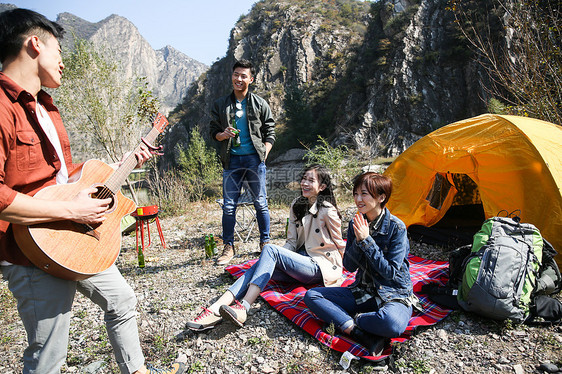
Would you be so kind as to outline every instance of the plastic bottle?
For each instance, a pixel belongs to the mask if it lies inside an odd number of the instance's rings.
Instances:
[[[139,245],[137,249],[138,253],[138,264],[140,268],[144,268],[145,266],[145,260],[143,251],[142,246]]]
[[[234,147],[238,147],[242,144],[241,143],[239,135],[240,130],[238,128],[237,130],[236,121],[233,117],[232,121],[232,125],[231,126],[236,130],[234,131],[236,135],[233,139],[233,143],[232,146]]]

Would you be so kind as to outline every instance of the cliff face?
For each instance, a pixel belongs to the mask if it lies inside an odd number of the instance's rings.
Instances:
[[[0,13],[4,11],[13,9],[18,8],[15,5],[3,3],[0,3]]]
[[[255,64],[258,70],[253,90],[268,100],[278,123],[278,141],[274,147],[274,156],[302,143],[312,144],[319,134],[334,144],[345,144],[371,157],[397,155],[420,137],[445,124],[485,112],[478,70],[454,25],[452,16],[446,8],[447,0],[388,0],[375,3],[355,1],[322,1],[313,3],[302,0],[280,1],[264,0],[255,4],[250,13],[239,20],[232,30],[227,55],[215,63],[190,89],[182,104],[171,115],[177,124],[166,138],[168,149],[186,146],[191,128],[198,127],[207,137],[210,107],[214,99],[230,92],[231,67],[236,59],[247,58]],[[174,153],[169,153],[165,165],[174,165]]]
[[[145,76],[153,93],[161,101],[161,111],[166,113],[176,106],[186,94],[188,86],[200,76],[208,67],[204,64],[192,59],[170,46],[165,47],[159,50],[154,50],[150,45],[140,34],[137,28],[125,18],[116,15],[112,15],[97,23],[91,23],[69,13],[61,13],[56,20],[67,30],[63,43],[63,47],[72,48],[75,36],[91,41],[94,45],[101,46],[108,51],[120,61],[127,76]]]
[[[481,113],[486,110],[482,98],[486,96],[480,86],[480,71],[454,25],[452,15],[446,8],[448,1],[436,0],[425,0],[417,2],[398,0],[382,2],[372,8],[373,20],[360,52],[356,68],[352,70],[352,75],[366,76],[367,80],[363,89],[350,92],[349,103],[358,110],[354,115],[346,117],[343,121],[351,126],[352,131],[341,131],[337,137],[337,142],[351,144],[359,148],[368,148],[371,155],[397,155],[420,137],[443,125]]]
[[[73,45],[73,34],[106,46],[122,61],[127,72],[147,77],[154,93],[160,98],[164,110],[175,107],[170,116],[170,123],[174,125],[163,140],[168,149],[162,166],[174,167],[179,149],[188,145],[190,130],[197,127],[208,140],[209,109],[215,99],[231,91],[231,68],[235,60],[245,58],[253,62],[258,71],[252,90],[270,102],[276,119],[278,139],[272,151],[272,160],[290,149],[313,145],[320,134],[334,145],[344,144],[368,157],[397,155],[420,137],[443,125],[485,112],[486,91],[480,87],[483,75],[454,24],[452,14],[447,10],[448,0],[384,0],[373,2],[350,0],[325,0],[313,2],[302,0],[263,0],[256,3],[248,14],[240,18],[232,29],[226,56],[208,68],[170,47],[154,51],[130,22],[119,16],[113,15],[97,23],[91,23],[67,13],[60,14],[58,20],[69,32],[65,38],[66,47]]]

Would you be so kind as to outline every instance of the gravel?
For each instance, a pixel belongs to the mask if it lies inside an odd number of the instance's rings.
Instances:
[[[160,245],[155,225],[151,226],[152,244],[146,251],[147,266],[143,269],[137,267],[134,232],[123,237],[123,250],[116,263],[137,294],[139,331],[147,361],[163,367],[171,362],[181,353],[187,355],[188,373],[346,373],[339,363],[341,353],[331,351],[285,318],[260,298],[254,305],[246,325],[241,329],[225,323],[203,334],[184,330],[185,322],[225,291],[234,280],[223,268],[204,258],[203,237],[205,233],[220,234],[220,209],[217,204],[204,202],[192,204],[184,216],[160,219],[167,245],[166,250]],[[362,360],[354,360],[347,372],[358,373],[396,372],[401,373],[552,373],[562,370],[562,326],[533,327],[483,319],[472,314],[456,311],[436,325],[418,329],[411,340],[394,346],[395,352],[390,361],[375,364]],[[118,373],[99,308],[78,293],[73,308],[68,357],[62,371],[66,373]],[[15,301],[8,290],[6,282],[0,282],[0,372],[5,374],[21,372],[25,333],[16,311]],[[287,207],[272,207],[272,242],[282,245]],[[447,254],[439,248],[412,242],[412,254],[431,259],[447,259]],[[259,243],[251,240],[242,244],[233,262],[239,263],[254,257]],[[344,209],[344,223],[354,209]]]

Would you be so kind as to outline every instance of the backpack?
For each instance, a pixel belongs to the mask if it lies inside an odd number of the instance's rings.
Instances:
[[[518,217],[493,217],[484,221],[481,229],[474,236],[471,252],[464,261],[462,280],[459,286],[457,298],[459,304],[465,311],[471,311],[486,317],[497,320],[510,319],[516,322],[523,322],[529,317],[531,302],[542,260],[543,240],[539,231],[534,225],[520,222]]]

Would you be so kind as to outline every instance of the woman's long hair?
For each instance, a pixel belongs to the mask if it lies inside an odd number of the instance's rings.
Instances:
[[[315,170],[318,178],[319,184],[325,184],[326,188],[318,193],[317,202],[319,208],[325,206],[324,201],[328,202],[335,207],[340,216],[333,190],[334,189],[329,171],[327,168],[319,164],[313,164],[304,169],[302,173],[301,180],[308,171]],[[302,189],[301,191],[301,195],[295,202],[293,206],[293,211],[298,221],[300,221],[307,213],[311,206],[307,198],[302,195]]]

